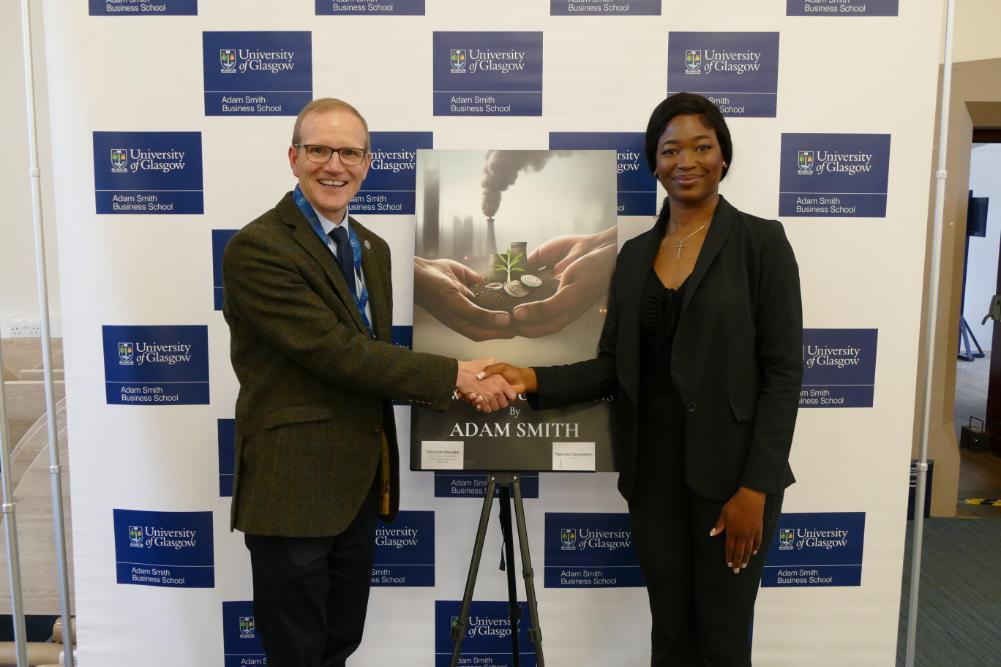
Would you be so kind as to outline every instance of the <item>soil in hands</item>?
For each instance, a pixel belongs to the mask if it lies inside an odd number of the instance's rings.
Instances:
[[[555,294],[559,286],[559,280],[553,277],[549,269],[541,269],[531,274],[542,280],[542,284],[538,287],[525,287],[528,293],[520,298],[511,296],[503,289],[489,289],[485,286],[489,283],[499,283],[503,286],[506,279],[506,273],[496,274],[477,284],[472,287],[474,303],[487,310],[513,312],[515,307],[524,304],[547,299]],[[525,274],[518,272],[511,278],[520,282],[520,276]]]

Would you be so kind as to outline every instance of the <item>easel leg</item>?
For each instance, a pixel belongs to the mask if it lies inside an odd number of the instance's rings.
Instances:
[[[460,614],[452,629],[452,637],[454,644],[450,665],[453,667],[457,667],[461,651],[461,646],[467,632],[471,603],[483,548],[490,512],[496,489],[496,478],[492,475],[488,475],[488,483],[480,517],[464,593]]]
[[[520,479],[520,475],[515,475],[513,480],[514,504],[519,538],[519,542],[531,627],[529,634],[530,639],[535,645],[537,667],[545,667],[542,642],[542,634],[539,619],[538,609],[534,583],[534,574],[532,568]]]
[[[508,588],[509,614],[512,643],[512,653],[513,667],[520,667],[519,624],[521,610],[518,602],[515,571],[514,570],[514,551],[512,527],[510,488],[505,484],[500,486],[500,520],[503,538],[503,544]]]

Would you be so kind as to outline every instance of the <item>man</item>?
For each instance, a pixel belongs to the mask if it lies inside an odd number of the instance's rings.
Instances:
[[[241,387],[236,407],[236,451],[231,526],[244,532],[252,563],[255,617],[270,664],[279,667],[340,667],[361,642],[368,596],[377,516],[392,521],[399,507],[398,453],[392,398],[445,411],[456,388],[485,411],[505,407],[514,394],[506,383],[476,378],[485,363],[463,362],[399,348],[391,343],[392,307],[390,256],[387,244],[348,215],[347,208],[366,176],[371,159],[369,133],[364,118],[347,102],[328,98],[311,101],[298,115],[288,156],[298,187],[232,238],[223,259],[225,293],[224,314],[231,331],[231,359]]]

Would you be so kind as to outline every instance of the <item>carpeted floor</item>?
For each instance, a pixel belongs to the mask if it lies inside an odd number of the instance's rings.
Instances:
[[[957,518],[933,518],[925,521],[916,643],[915,664],[924,667],[1001,667],[1001,507],[966,504],[966,498],[1001,498],[1001,459],[989,452],[975,453],[961,448]],[[957,440],[962,426],[967,424],[970,416],[985,417],[990,355],[972,362],[957,362],[955,413]],[[909,522],[902,586],[897,665],[904,665],[910,581],[912,526]]]
[[[960,448],[960,464],[957,505],[957,517],[990,517],[1001,519],[1001,506],[968,504],[967,499],[1001,499],[1001,458],[988,451],[979,453]],[[970,416],[984,418],[986,411],[987,393],[991,358],[989,356],[969,362],[957,361],[956,385],[954,414],[957,442],[960,437],[960,427],[968,424]]]
[[[931,667],[996,667],[1001,665],[1001,518],[933,518],[925,521],[915,658],[915,665]],[[903,578],[897,665],[904,665],[907,615],[910,581],[912,527],[909,523]]]

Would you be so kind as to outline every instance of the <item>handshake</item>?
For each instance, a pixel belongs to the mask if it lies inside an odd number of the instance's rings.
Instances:
[[[487,358],[471,361],[459,361],[456,383],[456,393],[479,411],[488,413],[507,407],[519,394],[537,392],[538,386],[534,368],[521,368],[505,363],[499,363],[494,359]]]

